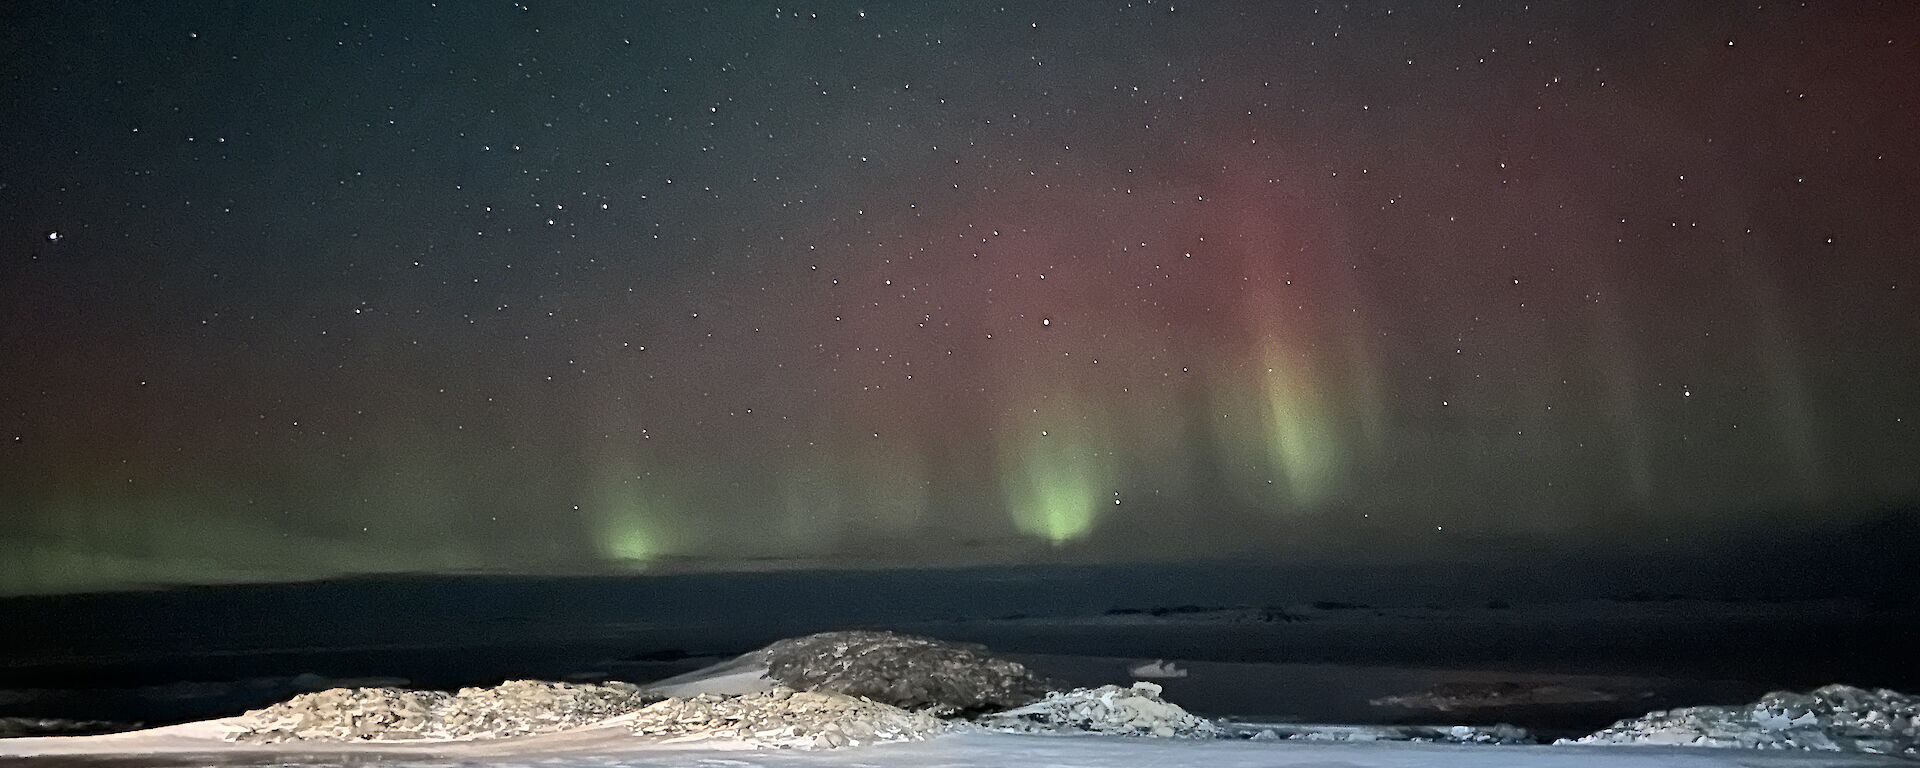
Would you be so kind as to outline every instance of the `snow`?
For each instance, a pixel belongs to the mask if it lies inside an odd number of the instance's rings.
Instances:
[[[117,756],[170,755],[169,763],[192,757],[225,767],[366,764],[426,768],[454,761],[473,768],[721,768],[781,768],[787,766],[821,766],[825,768],[1112,768],[1136,765],[1172,768],[1551,768],[1815,768],[1861,766],[1910,766],[1914,763],[1893,758],[1812,753],[1631,746],[1483,746],[1386,742],[1280,742],[1173,740],[1096,736],[1055,736],[976,732],[949,735],[927,741],[825,751],[743,750],[723,744],[665,744],[637,738],[615,724],[544,736],[495,741],[404,745],[382,744],[237,746],[219,742],[220,720],[125,734],[0,740],[0,756],[67,755]]]
[[[649,686],[650,690],[672,697],[688,697],[702,694],[737,695],[769,691],[776,685],[763,666],[756,668],[746,668],[722,674],[715,674],[687,680],[683,683],[671,684],[665,683]]]
[[[769,674],[767,662],[748,655],[649,684],[648,689],[667,696],[683,698],[704,694],[737,695],[771,690],[775,684]]]

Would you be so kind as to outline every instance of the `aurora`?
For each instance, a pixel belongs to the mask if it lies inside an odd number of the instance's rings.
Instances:
[[[158,4],[122,26],[79,17],[20,28],[19,113],[8,125],[0,252],[0,593],[23,594],[417,572],[555,574],[1010,565],[1225,558],[1287,563],[1456,559],[1593,542],[1638,549],[1809,525],[1846,529],[1920,497],[1920,331],[1911,193],[1920,170],[1910,99],[1882,84],[1920,79],[1901,29],[1915,12],[1902,4],[1670,14],[1625,49],[1612,5],[1550,3],[1502,14],[1494,6],[1052,5],[783,12],[755,5],[579,9],[388,4],[257,10],[241,24],[216,5]]]

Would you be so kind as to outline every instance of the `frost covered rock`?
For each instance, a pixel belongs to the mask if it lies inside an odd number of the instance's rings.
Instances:
[[[1446,727],[1444,736],[1434,740],[1451,743],[1514,745],[1538,743],[1527,729],[1504,723],[1499,723],[1489,726],[1467,725],[1458,725]]]
[[[1356,742],[1392,741],[1500,745],[1538,744],[1529,731],[1510,724],[1433,726],[1423,725],[1356,725],[1277,723],[1246,723],[1226,722],[1221,725],[1226,737],[1261,741],[1272,740]]]
[[[260,743],[310,740],[319,741],[385,740],[449,738],[453,736],[441,721],[441,712],[451,705],[453,695],[441,692],[383,688],[342,688],[298,695],[288,701],[246,713],[242,718],[243,729],[225,735],[229,741]]]
[[[521,680],[507,682],[495,687],[461,689],[455,696],[455,705],[443,715],[447,725],[460,734],[491,738],[551,732],[589,725],[627,713],[653,699],[640,688],[627,683],[581,684]]]
[[[1606,729],[1570,743],[1675,745],[1762,749],[1787,749],[1870,753],[1920,757],[1920,698],[1885,689],[1869,690],[1842,685],[1830,685],[1808,693],[1774,692],[1745,707],[1705,706],[1651,712],[1639,718],[1621,721]]]
[[[923,712],[913,712],[871,700],[827,691],[799,691],[779,686],[769,691],[732,696],[709,694],[664,700],[644,707],[634,714],[630,727],[635,734],[679,740],[733,739],[762,748],[828,749],[898,741],[918,741],[960,727]]]
[[[930,638],[879,631],[826,632],[781,641],[748,655],[766,663],[768,677],[784,686],[803,691],[832,691],[912,710],[931,710],[941,713],[973,713],[1001,710],[1035,701],[1048,692],[1048,683],[1017,662],[993,657],[982,646],[942,641]]]
[[[635,732],[677,738],[739,738],[764,746],[831,747],[922,738],[950,727],[937,716],[1005,709],[1040,699],[1049,686],[1019,663],[990,656],[983,647],[892,633],[859,631],[824,633],[781,641],[714,668],[645,689],[624,683],[584,684],[520,681],[450,693],[383,687],[337,688],[305,694],[243,716],[225,738],[246,744],[304,741],[387,741],[501,738],[571,729],[633,713]],[[733,690],[711,689],[722,681]]]
[[[1137,681],[1129,688],[1114,686],[1049,693],[1043,700],[1026,706],[981,717],[978,722],[990,728],[1005,731],[1040,733],[1085,732],[1132,736],[1151,736],[1165,738],[1219,738],[1222,732],[1216,725],[1162,699],[1160,685]]]
[[[340,688],[301,694],[285,702],[249,712],[240,718],[240,728],[225,735],[228,740],[247,743],[271,743],[301,741],[390,741],[500,738],[558,731],[592,724],[636,710],[655,699],[631,684],[582,685],[534,681],[510,681],[494,687],[462,689],[456,693],[385,688]]]

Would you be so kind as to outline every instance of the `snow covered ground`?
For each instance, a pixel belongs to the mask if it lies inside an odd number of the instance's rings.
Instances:
[[[1895,758],[1807,753],[1653,747],[1521,746],[1475,746],[1389,742],[1353,743],[1166,740],[1094,736],[1052,736],[978,732],[949,735],[928,741],[825,751],[727,749],[723,744],[651,744],[618,727],[600,727],[546,736],[501,741],[407,745],[374,745],[241,747],[218,741],[217,723],[209,722],[128,734],[0,740],[0,765],[10,756],[36,756],[24,764],[52,768],[91,766],[219,766],[227,768],[385,765],[401,768],[776,768],[787,766],[834,768],[1114,768],[1125,766],[1172,768],[1601,768],[1804,768],[1855,766],[1910,766],[1915,763]]]

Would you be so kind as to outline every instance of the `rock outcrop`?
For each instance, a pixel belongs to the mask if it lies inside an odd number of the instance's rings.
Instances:
[[[1747,706],[1703,706],[1652,712],[1639,718],[1624,721],[1571,743],[1674,745],[1763,749],[1789,749],[1884,754],[1920,757],[1920,698],[1885,689],[1871,690],[1833,684],[1808,693],[1774,692]]]
[[[779,641],[750,655],[765,662],[770,679],[795,690],[837,692],[911,710],[929,710],[939,714],[974,714],[1009,709],[1035,701],[1046,695],[1049,685],[1019,663],[991,656],[984,647],[889,632],[850,631],[822,633]]]
[[[825,691],[799,691],[779,686],[769,691],[733,696],[711,694],[663,700],[644,707],[634,714],[630,727],[635,734],[675,740],[733,740],[764,748],[827,749],[890,742],[923,740],[959,727],[924,712],[915,712],[861,698]]]
[[[249,743],[271,743],[297,741],[391,741],[501,738],[558,731],[592,724],[639,709],[657,698],[630,684],[583,685],[535,681],[510,681],[494,687],[462,689],[456,693],[385,688],[339,688],[298,695],[287,701],[247,713],[240,719],[241,728],[226,735],[228,740]]]
[[[1160,698],[1161,686],[1146,682],[1136,682],[1130,687],[1108,686],[1051,693],[1036,703],[979,718],[977,722],[995,730],[1034,733],[1088,732],[1113,735],[1208,739],[1222,737],[1221,729],[1213,723]]]
[[[1033,733],[1091,733],[1172,738],[1219,738],[1220,727],[1160,698],[1160,686],[1150,683],[1048,693],[1047,683],[1016,662],[990,656],[983,647],[884,632],[832,632],[785,640],[655,690],[624,683],[590,684],[520,681],[450,693],[385,687],[339,688],[303,694],[237,718],[226,739],[244,743],[460,740],[505,738],[554,732],[601,724],[664,741],[734,741],[751,747],[817,749],[925,739],[951,730],[977,727],[953,716],[980,716],[979,723],[992,729]],[[722,682],[734,690],[700,690],[702,682]]]

